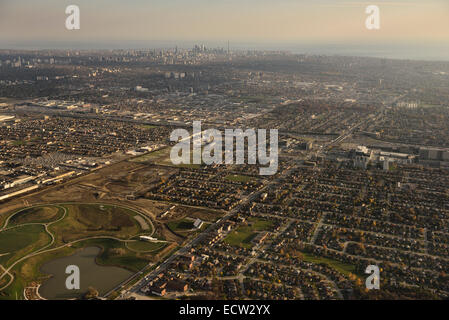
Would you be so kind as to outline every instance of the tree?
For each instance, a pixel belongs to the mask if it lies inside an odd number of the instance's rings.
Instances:
[[[90,286],[84,296],[85,299],[93,299],[98,297],[99,293],[95,288],[91,287]]]

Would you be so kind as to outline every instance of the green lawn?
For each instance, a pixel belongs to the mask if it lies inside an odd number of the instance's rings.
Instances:
[[[167,147],[162,149],[151,152],[137,157],[128,161],[141,163],[142,162],[153,162],[160,165],[187,168],[198,169],[202,166],[199,164],[193,164],[193,154],[191,153],[191,164],[184,164],[174,165],[171,160],[170,155],[171,147]]]
[[[180,164],[176,165],[172,163],[171,156],[170,158],[171,149],[172,148],[168,147],[164,149],[163,149],[165,153],[161,154],[154,163],[161,165],[177,167],[182,168],[196,169],[200,169],[203,164],[204,166],[204,162],[201,162],[201,164],[194,164],[193,161],[193,150],[191,147],[190,152],[190,163],[186,164]],[[205,146],[203,145],[201,148],[201,155],[204,150]]]
[[[331,259],[323,257],[319,257],[311,254],[309,253],[302,252],[303,258],[304,261],[313,263],[318,264],[323,263],[343,274],[348,275],[350,274],[348,273],[356,274],[356,266]]]
[[[248,220],[251,225],[252,230],[261,231],[270,231],[273,224],[273,222],[265,219],[255,218],[249,218]]]
[[[49,241],[49,237],[45,232],[44,227],[40,225],[29,225],[15,228],[0,232],[0,264],[6,266],[29,253],[46,245]]]
[[[65,219],[51,226],[50,229],[55,235],[57,244],[60,244],[88,237],[108,235],[124,239],[128,239],[142,232],[141,226],[134,218],[136,212],[126,208],[112,205],[90,204],[63,204],[63,206],[68,209],[68,214]],[[144,230],[150,234],[152,230]]]
[[[193,221],[189,219],[181,219],[183,220],[172,221],[167,223],[167,225],[170,229],[171,230],[175,232],[189,230],[194,228]]]
[[[131,211],[124,208],[109,205],[83,204],[74,206],[70,206],[70,214],[76,214],[78,220],[90,228],[95,227],[100,227],[104,229],[110,229],[112,230],[136,226]]]
[[[161,158],[165,159],[170,157],[170,148],[166,147],[168,148],[163,148],[137,157],[129,160],[129,161],[134,162],[142,162],[153,161]]]
[[[23,210],[15,213],[9,221],[8,227],[11,226],[29,223],[46,223],[58,220],[63,216],[63,210],[58,208],[54,206],[44,206],[40,207],[36,207]]]
[[[226,180],[236,182],[240,182],[244,183],[249,182],[255,179],[254,178],[254,177],[242,175],[229,175],[225,177]]]
[[[254,233],[252,228],[248,226],[241,226],[236,230],[231,232],[224,240],[224,242],[230,245],[242,247],[250,249],[252,246],[251,240],[258,234]]]
[[[184,168],[196,169],[200,169],[202,164],[194,164],[193,161],[193,151],[191,148],[190,157],[190,163],[186,164],[180,164],[176,165],[172,163],[172,161],[170,157],[171,148],[166,148],[167,152],[166,156],[162,158],[162,157],[157,160],[156,163],[157,164],[169,166]],[[203,152],[204,147],[203,145],[202,150]]]
[[[15,279],[12,284],[10,284],[7,288],[2,291],[0,291],[0,300],[15,300],[16,298],[21,300],[24,299],[23,296],[23,290],[25,286],[25,284],[19,279],[15,278]],[[7,279],[8,283],[10,281],[10,277],[6,277],[3,279]]]
[[[165,242],[156,242],[138,241],[134,241],[136,242],[131,242],[127,243],[127,247],[132,250],[142,252],[154,252],[159,251],[165,247],[166,247],[167,243]]]
[[[267,231],[271,230],[271,226],[274,224],[270,221],[265,219],[251,217],[248,220],[248,226],[239,226],[236,230],[231,232],[223,241],[233,246],[238,246],[246,248],[250,248],[253,246],[251,242],[253,238],[257,235],[257,231]]]
[[[4,253],[13,252],[17,251],[31,244],[37,240],[39,234],[43,231],[43,227],[38,225],[28,225],[30,226],[19,227],[0,232],[0,254]]]

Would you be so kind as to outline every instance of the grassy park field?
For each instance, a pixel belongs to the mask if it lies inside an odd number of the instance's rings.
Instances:
[[[352,273],[353,274],[357,274],[355,265],[345,263],[335,260],[323,257],[316,256],[312,254],[304,252],[301,253],[302,258],[304,261],[313,263],[317,264],[321,264],[321,263],[325,264],[343,274],[347,275],[347,276]]]
[[[190,160],[190,164],[179,164],[177,165],[173,164],[170,158],[170,150],[172,149],[167,147],[154,151],[148,153],[134,158],[129,161],[133,162],[142,163],[150,162],[154,162],[155,164],[173,167],[186,168],[191,168],[198,169],[202,166],[199,164],[193,164],[193,154],[191,151]]]
[[[198,233],[199,232],[204,230],[211,224],[207,222],[203,222],[203,224],[201,228],[197,229],[194,225],[194,220],[186,218],[182,218],[184,219],[175,220],[167,223],[167,227],[173,232],[178,235],[184,238],[187,238]]]
[[[233,246],[237,246],[250,249],[253,246],[251,242],[251,241],[257,234],[253,231],[251,227],[247,226],[241,226],[234,231],[230,231],[232,232],[224,239],[224,242],[228,244]]]
[[[168,223],[168,227],[171,228],[169,229],[175,232],[180,232],[190,230],[194,228],[194,224],[193,226],[194,221],[187,219],[183,219],[174,221]]]
[[[230,232],[224,240],[228,244],[233,246],[237,246],[250,249],[253,245],[251,242],[257,234],[257,232],[269,230],[272,224],[269,220],[257,218],[249,218],[246,225],[241,226],[235,230]]]

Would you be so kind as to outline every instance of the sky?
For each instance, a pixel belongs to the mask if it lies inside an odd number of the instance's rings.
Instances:
[[[449,0],[224,0],[28,0],[0,0],[0,48],[69,47],[79,45],[97,47],[107,46],[126,47],[151,47],[178,44],[202,43],[225,46],[228,40],[236,47],[245,47],[293,48],[299,45],[309,46],[352,45],[408,46],[433,48],[449,46]],[[81,29],[69,31],[65,27],[65,8],[71,4],[79,5],[81,16]],[[380,30],[367,30],[365,26],[366,15],[365,8],[374,4],[380,7]]]

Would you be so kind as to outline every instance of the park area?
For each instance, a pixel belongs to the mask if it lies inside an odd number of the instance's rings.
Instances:
[[[41,271],[41,266],[56,259],[71,256],[76,256],[76,252],[88,247],[96,247],[101,249],[94,259],[94,264],[105,266],[112,266],[128,270],[133,274],[147,265],[152,259],[170,246],[168,241],[160,240],[149,242],[140,241],[139,236],[152,236],[154,232],[154,227],[150,218],[146,215],[128,207],[113,204],[93,203],[60,203],[56,204],[40,205],[19,209],[7,215],[0,225],[0,299],[10,299],[23,298],[24,289],[31,283],[44,283],[51,275]]]
[[[230,232],[224,240],[224,242],[230,245],[249,249],[253,247],[252,240],[257,236],[258,232],[270,230],[271,225],[272,227],[272,222],[268,220],[264,219],[256,218],[249,218],[246,225],[242,225],[235,230]]]

